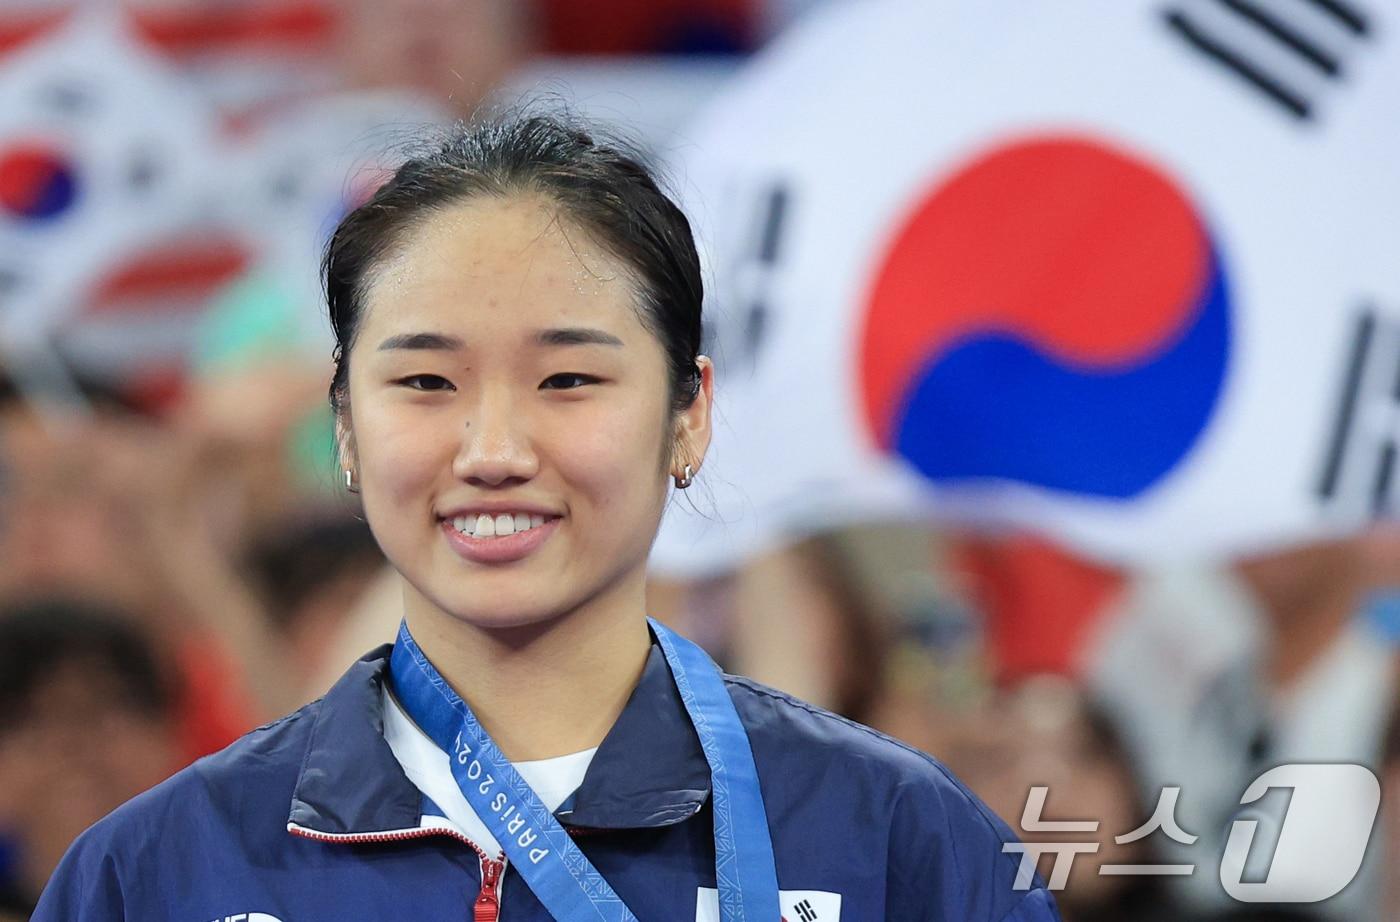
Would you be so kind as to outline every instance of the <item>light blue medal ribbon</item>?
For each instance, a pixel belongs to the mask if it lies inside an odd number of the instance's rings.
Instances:
[[[411,717],[449,756],[454,778],[471,807],[487,826],[537,898],[558,922],[637,922],[632,913],[573,842],[572,838],[496,746],[465,702],[451,688],[423,654],[403,623],[390,660],[396,694]],[[714,661],[699,647],[654,621],[650,620],[711,769],[717,881],[722,922],[779,922],[780,910],[776,872],[764,805],[750,743]]]

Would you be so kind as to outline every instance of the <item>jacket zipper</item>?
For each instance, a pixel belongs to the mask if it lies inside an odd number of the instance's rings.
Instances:
[[[482,884],[474,905],[474,922],[498,922],[500,909],[500,894],[505,866],[505,860],[492,860],[479,852]]]
[[[478,857],[481,871],[481,887],[474,903],[473,922],[498,922],[500,913],[500,899],[506,862],[504,854],[497,859],[492,859],[473,841],[451,830],[434,828],[418,828],[370,833],[334,834],[324,833],[289,823],[288,830],[291,834],[317,841],[343,843],[362,843],[400,841],[431,836],[445,836],[456,839],[471,847]]]

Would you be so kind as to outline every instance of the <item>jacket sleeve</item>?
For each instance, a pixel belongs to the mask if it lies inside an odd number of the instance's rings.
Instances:
[[[115,858],[102,839],[89,829],[72,845],[48,882],[30,922],[121,922],[126,919],[123,894]]]
[[[886,919],[896,922],[1061,922],[1053,897],[1037,874],[1029,887],[1016,887],[1020,858],[1003,850],[1005,843],[1017,841],[1011,830],[955,779],[939,766],[918,783],[906,786],[896,800],[888,869]]]

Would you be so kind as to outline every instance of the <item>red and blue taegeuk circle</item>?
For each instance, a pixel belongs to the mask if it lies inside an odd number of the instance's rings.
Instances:
[[[17,220],[39,222],[53,219],[69,210],[75,203],[78,193],[77,171],[69,158],[52,146],[33,142],[20,142],[0,146],[0,209]]]
[[[1138,496],[1160,481],[1187,455],[1211,419],[1222,391],[1231,347],[1230,285],[1218,250],[1199,211],[1173,179],[1145,159],[1093,138],[1047,136],[998,145],[944,178],[922,198],[897,231],[869,288],[860,343],[860,385],[866,424],[878,447],[902,457],[933,482],[1013,481],[1078,495],[1117,499]]]

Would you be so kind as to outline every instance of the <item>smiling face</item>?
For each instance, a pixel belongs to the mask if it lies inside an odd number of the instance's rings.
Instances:
[[[671,416],[664,348],[638,317],[635,286],[625,267],[603,251],[544,198],[520,195],[503,198],[480,196],[433,213],[409,233],[402,246],[372,275],[349,365],[349,403],[342,417],[348,465],[357,472],[367,519],[385,554],[406,580],[406,614],[413,620],[443,614],[487,629],[537,625],[586,607],[644,612],[645,562],[663,511],[670,472],[688,462],[697,468],[708,444],[710,373],[705,359],[702,394],[678,419]]]

